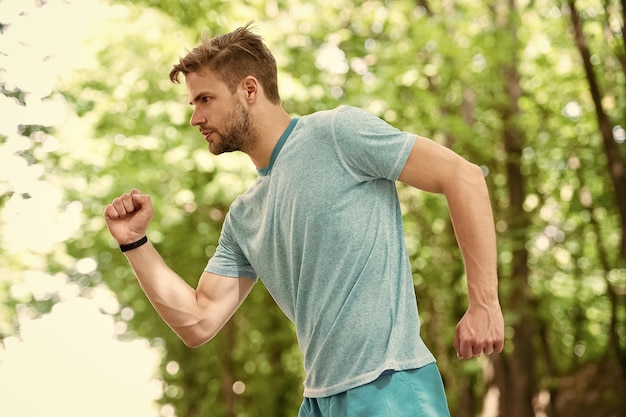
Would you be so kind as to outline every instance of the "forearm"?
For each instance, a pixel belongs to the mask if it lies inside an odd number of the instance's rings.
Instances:
[[[492,210],[487,187],[482,172],[479,167],[469,164],[464,168],[468,171],[462,174],[463,181],[451,186],[445,193],[458,243],[464,259],[468,285],[468,293],[470,306],[477,305],[491,305],[498,304],[498,291],[496,238]]]
[[[179,276],[167,266],[152,244],[148,242],[140,247],[124,252],[135,274],[142,289],[160,316],[183,340],[187,339],[202,315],[201,308],[197,300],[196,291]]]

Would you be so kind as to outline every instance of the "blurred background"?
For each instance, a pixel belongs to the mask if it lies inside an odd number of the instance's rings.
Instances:
[[[184,86],[169,83],[169,68],[204,36],[226,33],[252,20],[276,57],[284,107],[295,116],[346,104],[366,108],[399,128],[433,138],[484,168],[496,217],[501,300],[507,326],[505,351],[500,355],[459,362],[452,346],[454,328],[467,306],[464,270],[443,197],[399,187],[425,340],[437,357],[454,417],[626,417],[626,129],[626,57],[623,2],[615,0],[331,0],[108,0],[0,0],[0,415],[4,417],[64,416],[217,417],[294,416],[301,401],[303,370],[293,328],[260,284],[217,338],[198,349],[188,349],[155,314],[105,226],[101,213],[110,199],[134,187],[152,195],[156,211],[149,236],[170,266],[194,286],[216,245],[221,223],[232,200],[253,182],[257,171],[245,155],[211,156],[201,136],[187,124],[190,114]]]

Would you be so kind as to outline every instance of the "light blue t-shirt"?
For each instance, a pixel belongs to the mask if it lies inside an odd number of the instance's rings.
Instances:
[[[417,368],[436,361],[419,336],[420,327],[410,265],[405,245],[402,219],[395,184],[417,137],[398,130],[364,110],[343,106],[293,120],[276,145],[269,166],[260,170],[256,182],[233,203],[225,220],[216,253],[208,262],[206,271],[226,276],[260,278],[285,315],[295,323],[299,345],[303,352],[305,372],[304,393],[305,397],[327,397],[370,382],[386,370],[403,370]]]

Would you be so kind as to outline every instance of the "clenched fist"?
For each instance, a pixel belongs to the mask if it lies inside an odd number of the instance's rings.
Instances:
[[[489,355],[502,352],[504,341],[504,322],[502,312],[499,303],[493,302],[488,306],[470,307],[456,327],[454,342],[454,346],[459,359],[469,359],[484,354]]]
[[[125,193],[115,199],[105,207],[104,215],[108,229],[115,240],[121,245],[132,243],[140,239],[145,235],[153,214],[153,208],[150,196],[142,193],[136,189],[132,189],[129,193]]]

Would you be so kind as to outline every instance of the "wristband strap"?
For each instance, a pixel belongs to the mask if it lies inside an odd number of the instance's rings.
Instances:
[[[123,253],[124,252],[131,250],[143,245],[144,244],[148,242],[147,236],[145,236],[140,239],[132,243],[128,244],[124,244],[120,245],[120,249]]]

